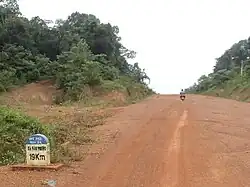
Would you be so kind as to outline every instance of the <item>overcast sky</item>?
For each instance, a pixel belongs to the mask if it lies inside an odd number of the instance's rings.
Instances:
[[[193,84],[202,74],[207,74],[211,72],[215,63],[215,58],[219,57],[224,51],[240,40],[250,37],[250,25],[249,23],[250,13],[249,9],[250,5],[250,0],[69,0],[20,0],[20,8],[23,14],[29,18],[37,15],[44,19],[54,20],[58,18],[66,19],[68,15],[75,11],[96,15],[102,22],[109,22],[113,25],[119,26],[123,44],[128,48],[137,51],[137,56],[135,61],[138,61],[141,67],[145,69],[151,79],[150,87],[160,93],[178,93],[181,88],[186,88]]]

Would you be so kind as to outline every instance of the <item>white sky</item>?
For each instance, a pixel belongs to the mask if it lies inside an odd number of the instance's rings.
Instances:
[[[250,5],[250,0],[69,0],[20,0],[19,5],[23,14],[29,18],[35,16],[39,16],[43,19],[47,19],[54,20],[58,18],[66,19],[68,15],[75,11],[96,15],[103,22],[109,22],[113,25],[117,25],[120,29],[120,35],[122,38],[122,43],[128,48],[138,52],[135,61],[138,61],[141,68],[145,68],[147,73],[151,79],[150,87],[159,93],[179,93],[180,89],[189,87],[203,74],[207,74],[211,72],[215,62],[215,58],[219,57],[224,51],[240,40],[247,39],[250,35],[250,26],[249,21],[250,13],[249,9]]]

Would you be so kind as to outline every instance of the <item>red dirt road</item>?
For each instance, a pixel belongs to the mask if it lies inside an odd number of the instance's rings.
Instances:
[[[199,96],[188,96],[187,100],[182,103],[177,96],[155,96],[140,103],[125,108],[113,117],[109,119],[106,125],[100,127],[99,132],[101,137],[101,143],[92,147],[91,152],[97,154],[91,154],[82,162],[73,164],[71,168],[65,168],[57,172],[13,172],[6,168],[0,168],[0,187],[21,187],[42,186],[41,181],[48,179],[53,179],[57,181],[56,187],[175,187],[250,187],[250,105],[246,103],[242,103],[235,101],[211,97]]]

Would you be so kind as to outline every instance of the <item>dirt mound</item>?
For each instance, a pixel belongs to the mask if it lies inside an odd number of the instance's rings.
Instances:
[[[4,99],[5,103],[13,105],[14,104],[23,103],[39,105],[51,105],[53,101],[53,95],[58,92],[52,82],[47,80],[45,81],[41,81],[36,83],[32,83],[20,88],[14,89],[9,93],[6,93]]]
[[[60,94],[60,91],[56,89],[52,81],[48,80],[44,81],[42,81],[25,85],[25,86],[14,89],[9,92],[2,94],[1,101],[1,103],[13,106],[18,105],[24,105],[28,104],[29,106],[34,105],[52,105],[53,103],[53,99],[56,95]],[[118,91],[114,91],[104,94],[100,94],[102,90],[98,90],[90,89],[88,95],[90,95],[90,97],[94,97],[99,100],[102,101],[110,103],[123,104],[126,102],[127,97],[126,93],[125,93]]]

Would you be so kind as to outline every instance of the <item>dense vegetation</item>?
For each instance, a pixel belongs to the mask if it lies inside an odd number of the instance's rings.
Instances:
[[[250,88],[250,82],[249,84],[250,76],[250,63],[249,59],[250,53],[250,38],[246,40],[242,40],[235,44],[229,49],[225,51],[223,55],[216,59],[216,64],[214,67],[213,72],[207,75],[202,75],[194,85],[185,90],[190,93],[209,94],[226,97],[231,97],[236,92],[239,94]],[[250,94],[244,96],[244,98],[234,98],[237,99],[245,100],[249,99]],[[241,66],[243,71],[241,73]]]
[[[136,53],[122,45],[119,33],[119,28],[108,23],[103,23],[94,15],[75,12],[68,16],[67,20],[56,20],[55,23],[35,17],[29,20],[21,14],[17,0],[0,0],[0,92],[6,92],[15,87],[42,80],[51,80],[57,87],[61,94],[56,101],[60,103],[64,101],[79,101],[89,96],[85,92],[91,88],[102,92],[116,90],[123,90],[130,96],[134,94],[144,97],[154,92],[143,81],[149,78],[144,71],[139,67],[138,63],[129,64],[127,60],[135,58]],[[73,115],[80,118],[74,122],[74,127],[60,125],[55,127],[43,125],[35,119],[28,117],[8,108],[0,107],[0,165],[10,163],[18,162],[24,160],[24,147],[23,143],[26,138],[33,133],[43,133],[47,134],[54,144],[53,151],[64,155],[64,151],[57,151],[61,148],[56,148],[66,141],[70,141],[70,143],[87,141],[86,136],[82,138],[86,127],[98,125],[100,122],[92,117],[86,119],[83,114]]]
[[[0,146],[0,165],[2,165],[10,163],[17,161],[24,161],[25,150],[24,149],[24,142],[19,140],[25,140],[32,133],[41,133],[45,134],[50,137],[50,132],[48,128],[40,123],[40,122],[33,118],[27,117],[24,115],[13,110],[5,108],[6,107],[0,107]]]
[[[16,0],[2,0],[0,7],[0,91],[8,91],[11,87],[45,79],[54,80],[58,88],[63,90],[64,95],[64,99],[78,100],[86,86],[99,86],[108,81],[112,81],[123,80],[132,83],[138,83],[143,86],[146,90],[150,91],[144,81],[149,78],[136,62],[133,66],[127,62],[128,57],[133,59],[137,53],[128,49],[121,44],[121,37],[118,36],[119,30],[118,26],[113,26],[109,23],[105,24],[93,15],[83,14],[76,12],[73,13],[65,20],[58,19],[53,24],[52,21],[44,20],[38,17],[34,17],[30,20],[24,17],[19,10],[19,7]]]

